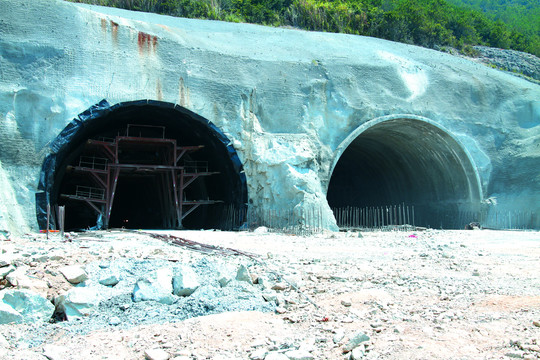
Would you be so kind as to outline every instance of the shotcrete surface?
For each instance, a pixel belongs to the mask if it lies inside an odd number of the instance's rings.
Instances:
[[[19,1],[0,0],[0,125],[0,179],[14,190],[0,191],[0,202],[20,207],[12,213],[1,210],[0,227],[14,231],[36,227],[34,201],[42,161],[50,150],[48,146],[65,126],[78,114],[105,98],[112,104],[143,99],[157,100],[180,105],[211,121],[225,133],[237,151],[244,165],[250,202],[259,209],[322,209],[326,228],[336,230],[336,224],[325,198],[333,166],[342,153],[340,147],[350,134],[370,121],[387,116],[430,119],[456,138],[470,156],[483,199],[497,198],[498,209],[540,211],[540,141],[540,86],[483,65],[436,51],[372,38],[218,22],[183,19],[59,1]]]

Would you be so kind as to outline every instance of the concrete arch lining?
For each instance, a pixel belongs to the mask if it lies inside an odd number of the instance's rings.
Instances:
[[[336,150],[334,159],[331,169],[327,197],[330,206],[334,208],[348,206],[362,207],[392,205],[406,203],[429,209],[424,211],[471,208],[480,204],[482,193],[478,172],[466,148],[447,130],[430,119],[408,115],[393,115],[375,119],[360,126],[344,140]]]

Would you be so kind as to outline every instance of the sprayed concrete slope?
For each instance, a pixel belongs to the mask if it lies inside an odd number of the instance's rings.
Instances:
[[[497,198],[497,209],[540,211],[540,86],[487,67],[432,50],[365,37],[320,33],[209,21],[192,20],[55,1],[18,1],[0,0],[0,157],[1,208],[0,228],[16,231],[36,228],[35,195],[44,158],[50,151],[49,145],[74,117],[105,98],[110,104],[145,99],[177,104],[211,121],[229,138],[244,166],[249,201],[261,209],[323,209],[324,227],[337,229],[326,196],[334,168],[347,148],[370,127],[383,123],[394,135],[390,144],[419,159],[407,165],[412,173],[417,162],[421,178],[451,178],[462,158],[467,164],[461,169],[468,177],[447,183],[470,193],[463,198],[478,203],[488,198]],[[422,158],[432,148],[449,150],[458,165],[436,167],[444,173],[431,173],[429,167],[438,157]],[[425,140],[415,153],[415,141],[432,130],[436,128],[434,140]],[[367,140],[385,138],[383,126],[365,134]],[[374,170],[392,171],[381,166]],[[381,154],[380,162],[390,159]],[[406,181],[417,181],[410,174]]]

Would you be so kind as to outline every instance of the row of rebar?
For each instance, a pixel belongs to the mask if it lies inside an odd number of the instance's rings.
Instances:
[[[395,226],[410,225],[415,226],[415,206],[395,205],[376,207],[370,207],[360,208],[354,207],[338,208],[332,209],[337,223],[340,228],[350,229],[352,228],[363,229],[382,228],[390,226]]]
[[[371,207],[345,207],[332,209],[337,226],[342,230],[401,230],[405,231],[420,227],[440,229],[465,229],[471,224],[481,228],[504,230],[522,230],[539,228],[540,218],[533,211],[505,211],[486,208],[477,210],[420,207],[412,205],[400,204],[394,205]],[[230,204],[222,212],[221,229],[226,230],[252,230],[263,226],[273,231],[296,234],[307,234],[320,231],[328,227],[327,213],[322,209],[318,208],[302,209],[268,209],[262,210],[252,206],[247,206],[240,209]]]

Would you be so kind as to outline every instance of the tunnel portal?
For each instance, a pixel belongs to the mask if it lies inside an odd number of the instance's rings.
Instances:
[[[332,173],[327,194],[328,203],[335,213],[343,208],[366,209],[367,215],[363,211],[353,212],[351,216],[375,217],[374,225],[390,223],[392,216],[403,224],[407,222],[419,226],[429,226],[437,228],[463,228],[463,223],[475,219],[467,219],[465,214],[474,210],[479,206],[481,197],[476,172],[465,150],[450,134],[430,122],[418,119],[399,118],[380,121],[365,127],[347,145],[336,164]],[[395,207],[401,205],[401,212],[397,212]]]
[[[124,102],[111,107],[103,102],[79,116],[57,138],[53,147],[59,149],[53,161],[44,161],[42,179],[51,179],[50,184],[41,184],[52,206],[65,206],[65,229],[72,230],[95,228],[123,228],[167,229],[174,228],[203,229],[207,228],[228,229],[239,227],[240,223],[233,224],[225,215],[230,208],[239,209],[245,206],[247,194],[245,178],[239,159],[227,138],[209,121],[183,108],[173,104],[153,101]],[[43,198],[38,200],[38,221],[41,228],[45,228]]]

